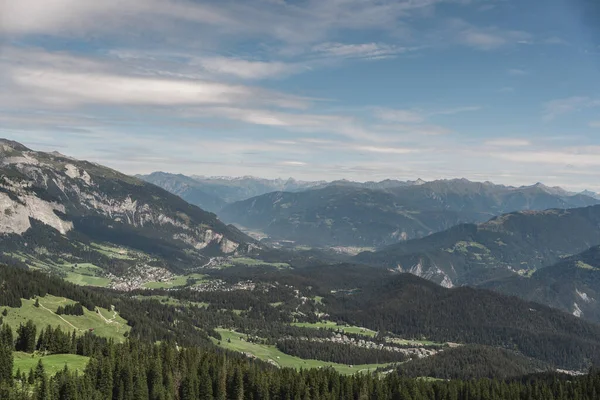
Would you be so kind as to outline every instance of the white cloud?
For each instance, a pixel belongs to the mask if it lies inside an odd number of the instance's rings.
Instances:
[[[355,146],[351,148],[357,151],[371,152],[373,153],[396,154],[407,154],[416,152],[417,150],[413,148],[405,148],[389,147],[385,147],[369,146],[364,145],[360,146]]]
[[[506,39],[500,35],[482,32],[472,31],[468,31],[463,33],[462,38],[465,44],[478,48],[482,49],[487,50],[493,49],[504,45],[507,43]]]
[[[574,96],[567,98],[554,100],[546,103],[543,106],[543,119],[546,121],[550,121],[560,116],[588,108],[596,107],[600,107],[600,100],[593,99],[589,97],[581,96]]]
[[[246,38],[267,36],[289,44],[313,44],[322,41],[333,31],[371,29],[381,31],[402,31],[403,25],[402,20],[411,18],[414,14],[443,2],[461,3],[461,0],[400,0],[392,2],[379,0],[370,1],[358,0],[309,0],[302,2],[268,1],[218,2],[182,0],[177,1],[163,0],[0,0],[0,31],[12,35],[42,34],[57,35],[78,35],[101,34],[133,38],[155,32],[171,34],[152,37],[161,41],[179,44],[181,38],[189,38],[192,33],[196,41],[204,41],[208,35],[218,33],[224,35],[241,35]]]
[[[285,161],[280,163],[281,165],[294,166],[303,166],[307,165],[307,163],[299,161]]]
[[[514,68],[512,68],[508,70],[507,73],[512,76],[522,76],[530,74],[526,71],[522,69]]]
[[[155,63],[149,63],[144,71],[128,61],[78,57],[60,53],[51,53],[40,50],[22,50],[7,48],[0,56],[0,83],[11,90],[0,91],[0,104],[16,106],[20,104],[24,107],[49,106],[75,107],[89,105],[130,106],[187,106],[216,104],[221,105],[232,105],[247,104],[300,109],[308,107],[313,100],[252,86],[228,83],[206,76],[190,79],[184,66],[181,74],[175,73],[167,74],[154,68]],[[255,67],[252,74],[258,76],[262,67]]]
[[[523,147],[531,145],[531,143],[529,140],[514,138],[506,138],[502,139],[498,139],[486,141],[484,145],[499,147]]]
[[[480,50],[492,50],[511,44],[518,44],[528,40],[531,36],[529,33],[521,31],[505,31],[494,28],[484,29],[470,27],[458,33],[458,41],[463,44]],[[463,24],[462,22],[457,25]]]
[[[591,148],[554,150],[540,151],[512,152],[508,153],[492,153],[491,156],[514,162],[530,164],[540,164],[565,166],[586,167],[591,167],[600,166],[600,148],[589,147]]]
[[[388,58],[413,50],[408,48],[385,44],[377,43],[349,44],[327,42],[312,47],[312,52],[319,53],[329,56],[347,58],[354,58],[377,59]]]
[[[98,32],[113,34],[115,29],[122,29],[133,28],[136,24],[141,23],[154,30],[164,28],[165,23],[173,23],[177,21],[183,21],[199,23],[215,26],[236,24],[234,20],[221,11],[208,5],[184,1],[175,2],[160,0],[113,0],[91,1],[69,0],[0,0],[0,32],[11,34],[42,34],[65,35]],[[156,23],[147,24],[148,18],[153,19]]]
[[[217,57],[201,58],[196,62],[208,71],[214,73],[233,76],[245,79],[254,79],[277,78],[294,74],[307,68],[300,65],[277,62],[251,61],[237,58]]]
[[[594,128],[600,128],[600,121],[593,121],[589,123],[589,127]]]
[[[390,109],[383,108],[375,109],[375,115],[380,119],[386,121],[402,123],[416,123],[423,122],[425,119],[423,115],[419,112],[414,110]]]

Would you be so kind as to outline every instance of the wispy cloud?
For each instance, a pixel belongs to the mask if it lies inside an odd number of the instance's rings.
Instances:
[[[194,32],[196,38],[205,39],[200,33],[209,33],[225,35],[240,34],[250,37],[270,37],[288,43],[317,43],[328,36],[329,32],[341,29],[353,30],[368,29],[383,31],[398,30],[401,25],[400,20],[409,18],[424,9],[433,7],[437,4],[457,0],[402,0],[391,2],[378,0],[366,2],[361,0],[310,0],[299,3],[253,0],[241,2],[231,2],[148,0],[114,0],[92,1],[66,0],[0,0],[0,30],[6,34],[30,34],[77,35],[99,33],[115,36],[129,36],[154,32]],[[158,39],[169,41],[169,36]]]
[[[529,73],[528,71],[521,69],[516,68],[512,68],[508,70],[507,73],[512,76],[521,76],[528,75]]]
[[[585,109],[595,107],[600,107],[600,100],[599,100],[584,96],[576,96],[572,97],[550,101],[543,105],[543,121],[551,121],[560,116]]]
[[[416,48],[410,48],[380,43],[345,44],[334,42],[330,42],[317,45],[312,48],[313,53],[336,57],[348,58],[379,59],[394,57],[400,54],[416,50]]]
[[[592,121],[589,123],[589,127],[594,128],[600,128],[600,121]]]
[[[524,147],[532,145],[530,141],[525,139],[511,138],[505,138],[503,139],[497,139],[486,141],[485,145],[489,146],[500,147]]]
[[[216,80],[206,76],[191,78],[184,74],[175,74],[168,75],[147,69],[142,70],[125,63],[102,59],[62,54],[54,54],[39,50],[19,50],[10,48],[0,55],[0,82],[12,89],[10,97],[5,90],[0,96],[0,103],[14,106],[21,105],[31,107],[37,105],[57,107],[79,107],[89,105],[122,106],[158,106],[162,107],[212,105],[237,105],[241,104],[300,109],[307,108],[312,100],[255,86],[237,84]],[[254,66],[254,71],[246,73],[256,77],[263,73],[265,68]]]
[[[281,62],[276,62],[254,61],[237,58],[217,57],[200,58],[197,62],[199,64],[209,72],[237,77],[245,79],[256,79],[279,78],[291,75],[307,69],[305,66],[298,64],[293,64]]]
[[[290,166],[295,166],[300,167],[298,166],[303,166],[307,165],[307,163],[299,161],[284,161],[280,163],[281,165]]]
[[[362,145],[364,146],[356,146],[352,148],[357,151],[378,153],[391,154],[407,154],[416,152],[417,150],[413,148],[409,148],[387,147],[381,147]]]
[[[375,110],[375,115],[380,119],[386,121],[402,123],[417,123],[422,122],[426,119],[420,112],[413,110],[392,109],[380,108]]]
[[[209,5],[184,1],[180,2],[171,2],[159,0],[105,0],[97,2],[93,1],[63,0],[0,0],[0,30],[8,34],[39,34],[70,35],[95,32],[112,33],[117,29],[132,28],[150,18],[155,19],[163,23],[147,25],[156,29],[164,29],[166,24],[173,27],[173,23],[183,21],[206,24],[216,27],[223,25],[232,25],[236,22],[222,11]]]
[[[563,149],[559,151],[554,150],[538,151],[527,151],[504,153],[493,153],[490,155],[509,161],[530,164],[539,164],[584,167],[600,166],[600,147],[588,147],[586,148]]]
[[[526,42],[532,37],[528,32],[509,30],[503,30],[496,28],[489,28],[485,29],[469,26],[468,27],[459,31],[458,36],[458,42],[462,44],[476,49],[490,51],[511,44],[521,44]],[[455,24],[459,26],[466,24],[463,22],[459,22]]]
[[[172,106],[210,104],[232,104],[243,103],[252,104],[261,103],[284,108],[306,108],[307,100],[258,88],[205,81],[191,81],[171,79],[148,78],[102,73],[64,72],[51,69],[13,69],[13,81],[30,94],[35,101],[51,105],[65,106],[69,107],[87,105],[112,105]]]

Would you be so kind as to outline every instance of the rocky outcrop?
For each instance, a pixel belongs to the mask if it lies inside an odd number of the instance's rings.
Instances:
[[[35,152],[15,142],[0,139],[0,233],[22,235],[32,227],[31,220],[36,220],[66,235],[77,228],[77,220],[84,224],[90,219],[94,219],[94,223],[109,229],[124,227],[137,234],[172,243],[174,247],[188,248],[199,253],[209,249],[214,256],[216,252],[228,255],[248,252],[252,239],[220,222],[214,214],[206,212],[153,185],[102,166],[68,157],[58,153]],[[93,235],[94,231],[86,230],[86,234]]]

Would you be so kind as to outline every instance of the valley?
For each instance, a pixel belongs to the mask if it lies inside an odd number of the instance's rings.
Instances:
[[[600,400],[600,149],[600,0],[0,0],[0,400]]]
[[[11,200],[6,209],[14,210],[34,198],[54,208],[56,219],[37,214],[29,216],[29,226],[23,232],[5,231],[0,240],[0,306],[3,329],[11,331],[15,342],[12,370],[27,373],[41,361],[49,377],[64,374],[64,366],[81,373],[99,357],[94,349],[144,343],[166,349],[199,348],[222,352],[230,361],[301,374],[311,371],[346,376],[403,376],[436,383],[438,379],[513,378],[531,374],[562,373],[583,374],[600,360],[600,335],[597,280],[600,238],[600,206],[534,211],[518,211],[494,217],[489,209],[478,210],[477,224],[462,224],[459,214],[434,227],[425,224],[425,211],[395,212],[380,202],[399,202],[398,192],[423,203],[418,191],[453,187],[468,191],[479,185],[465,181],[364,184],[340,183],[296,186],[294,192],[258,195],[275,198],[289,210],[303,196],[330,204],[322,210],[369,220],[364,226],[346,219],[353,232],[368,232],[373,221],[392,221],[390,212],[420,226],[414,234],[397,236],[387,247],[385,241],[355,240],[327,229],[337,227],[337,216],[316,224],[319,235],[297,222],[294,229],[312,237],[312,243],[271,230],[268,237],[219,222],[218,218],[156,187],[98,166],[9,144],[19,159],[4,161],[3,170],[20,178],[5,180],[4,191]],[[547,194],[545,187],[501,189],[485,184],[494,194],[522,191]],[[552,201],[591,202],[576,195],[553,192]],[[285,221],[320,221],[321,210],[316,220],[306,214],[287,215]],[[125,200],[128,206],[121,210],[105,206]],[[363,212],[364,203],[379,214],[378,218]],[[11,211],[4,213],[4,227],[15,218]],[[347,209],[336,202],[352,200],[354,208]],[[322,239],[321,234],[334,234],[334,242]]]

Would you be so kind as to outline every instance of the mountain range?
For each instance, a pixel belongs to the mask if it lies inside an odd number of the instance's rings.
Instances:
[[[87,245],[96,242],[105,242],[140,250],[166,260],[169,265],[191,267],[204,264],[212,256],[251,252],[257,246],[254,241],[232,226],[225,225],[213,213],[207,212],[156,186],[94,163],[78,160],[56,153],[35,152],[16,142],[0,139],[0,245],[5,257],[22,253],[34,254],[59,261],[65,253],[83,255],[90,252]],[[110,265],[110,261],[95,253],[98,263]]]
[[[225,221],[263,232],[269,236],[311,246],[339,246],[380,247],[411,239],[423,237],[444,230],[461,223],[481,223],[495,216],[514,211],[529,210],[566,209],[600,204],[598,199],[582,194],[573,194],[558,188],[552,188],[539,184],[518,188],[458,179],[427,182],[399,182],[385,181],[379,184],[332,183],[323,188],[314,188],[295,193],[287,192],[274,192],[226,205],[218,214]]]
[[[469,284],[477,284],[496,277],[519,273],[526,274],[559,261],[563,257],[574,255],[600,243],[600,206],[564,210],[556,209],[541,211],[525,211],[506,214],[480,224],[461,224],[444,231],[426,237],[392,245],[375,252],[365,252],[358,255],[357,259],[363,262],[380,265],[428,278],[447,286]]]
[[[276,191],[294,192],[321,186],[326,182],[310,182],[298,181],[291,178],[286,180],[280,179],[266,179],[251,177],[243,177],[235,178],[221,177],[187,176],[179,174],[172,174],[161,172],[155,172],[148,175],[137,175],[138,178],[154,184],[179,196],[190,203],[212,212],[218,212],[227,204]]]
[[[322,251],[278,250],[256,241],[210,213],[153,184],[89,162],[54,153],[36,152],[16,142],[0,139],[0,264],[37,269],[62,277],[78,274],[83,279],[111,278],[112,289],[139,290],[133,293],[114,291],[114,300],[131,320],[146,314],[144,333],[156,340],[156,332],[178,340],[193,340],[197,328],[219,341],[223,327],[277,342],[294,337],[297,352],[308,346],[303,338],[315,335],[322,347],[342,351],[336,335],[330,344],[323,339],[336,333],[308,328],[338,321],[358,328],[360,339],[404,343],[407,338],[438,349],[450,342],[467,346],[403,367],[443,378],[454,362],[489,366],[493,374],[509,371],[509,376],[560,367],[581,370],[600,360],[600,304],[600,205],[593,197],[539,185],[518,188],[459,180],[424,182],[389,181],[361,183],[342,181],[331,183],[214,178],[201,178],[222,190],[212,198],[226,202],[280,185],[286,188],[228,204],[218,212],[230,222],[262,228],[263,219],[270,215],[271,224],[263,228],[276,237],[319,246],[371,244],[379,249],[363,252],[341,264]],[[199,178],[153,174],[174,191],[195,188]],[[168,300],[178,308],[165,310],[167,319],[140,310],[162,306],[157,302],[139,301],[140,292],[150,300]],[[11,303],[17,303],[42,287],[36,283],[28,291],[14,285]],[[170,272],[129,284],[129,280],[156,270]],[[78,291],[52,283],[56,295]],[[115,286],[113,276],[121,277],[126,286]],[[396,230],[390,245],[385,246],[391,228]],[[366,330],[372,331],[378,339],[367,339]],[[21,274],[3,271],[8,277]]]

